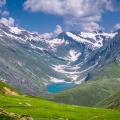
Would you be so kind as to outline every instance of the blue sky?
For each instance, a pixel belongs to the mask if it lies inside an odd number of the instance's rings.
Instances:
[[[54,32],[58,33],[62,31],[75,30],[75,29],[83,31],[89,31],[102,29],[107,32],[109,32],[120,28],[120,0],[0,0],[0,22],[12,26],[18,26],[28,30],[32,32],[35,31],[41,34],[44,33],[50,33]]]

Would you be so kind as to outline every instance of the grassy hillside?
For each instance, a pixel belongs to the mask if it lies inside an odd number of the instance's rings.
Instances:
[[[120,109],[120,91],[119,91],[115,93],[104,100],[96,105],[96,107],[110,108]]]
[[[87,106],[93,106],[97,104],[99,102],[103,100],[109,96],[110,95],[119,90],[120,86],[120,62],[118,61],[116,62],[115,62],[110,65],[103,70],[101,72],[98,76],[91,80],[87,82],[72,88],[49,96],[48,98],[48,96],[45,98],[56,102],[65,103],[80,105]]]
[[[86,120],[91,119],[98,120],[102,119],[109,120],[119,120],[120,118],[120,111],[116,110],[100,109],[96,108],[82,107],[71,105],[60,104],[43,100],[41,99],[31,97],[19,96],[5,96],[0,94],[0,107],[9,113],[14,114],[28,116],[32,117],[35,120]]]
[[[16,95],[6,94],[5,96],[5,91],[3,95],[3,88],[5,87],[9,88],[12,92],[16,92],[14,89],[2,82],[0,82],[0,88],[2,92],[0,92],[0,120],[39,120],[86,120],[91,119],[98,120],[102,119],[109,120],[119,120],[120,118],[120,111],[116,110],[102,109],[95,108],[83,107],[73,105],[69,105],[54,103],[55,102],[46,101],[42,99],[32,96],[19,95],[15,96]]]
[[[7,94],[11,95],[18,96],[20,93],[10,86],[5,83],[1,81],[0,82],[0,93],[3,94]]]

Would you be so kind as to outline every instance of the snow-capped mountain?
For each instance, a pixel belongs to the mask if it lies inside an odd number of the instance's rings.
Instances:
[[[41,38],[38,34],[29,32],[28,31],[18,27],[13,27],[7,26],[1,23],[0,26],[0,36],[6,37],[10,37],[8,38],[19,40],[21,42],[26,42],[28,40],[34,40],[39,41]]]
[[[99,50],[103,47],[107,45],[118,33],[119,32],[109,33],[105,33],[101,31],[94,31],[89,33],[77,31],[73,31],[63,32],[56,37],[54,38],[46,39],[35,33],[28,32],[28,31],[21,28],[15,27],[10,27],[3,24],[0,24],[0,56],[2,56],[0,59],[0,63],[2,67],[0,68],[1,70],[0,78],[13,86],[22,92],[26,93],[37,94],[42,94],[46,92],[46,90],[45,86],[51,83],[57,83],[62,82],[79,84],[86,79],[87,75],[96,67],[98,66],[99,60],[100,62],[102,56],[98,55],[93,61],[93,55]]]
[[[50,40],[51,41],[45,41],[48,42],[52,46],[56,46],[62,44],[62,43],[69,44],[69,39],[67,41],[65,37],[69,37],[71,39],[72,39],[77,42],[86,44],[87,45],[93,49],[96,49],[101,47],[101,45],[102,47],[105,41],[106,43],[106,41],[111,39],[112,38],[116,35],[116,31],[115,33],[105,33],[102,31],[94,31],[90,33],[89,31],[89,33],[77,31],[72,31],[70,32],[65,32],[61,33],[58,37],[55,38]],[[7,26],[1,23],[0,26],[0,36],[6,37],[5,36],[10,38],[13,39],[22,40],[19,42],[24,41],[32,40],[37,41],[41,41],[42,39],[46,40],[42,36],[35,33],[32,33],[24,29],[17,27],[13,27]]]
[[[65,35],[77,42],[86,44],[88,47],[89,48],[94,49],[92,50],[97,49],[103,46],[103,44],[112,38],[117,34],[115,33],[105,33],[101,31],[94,31],[90,33],[91,32],[86,33],[88,32],[73,31],[69,32],[64,33],[67,34]]]

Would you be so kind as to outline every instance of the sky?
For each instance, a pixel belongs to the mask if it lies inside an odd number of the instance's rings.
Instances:
[[[97,30],[102,30],[106,32],[116,31],[114,30],[120,29],[120,0],[0,0],[0,23],[3,23],[10,26],[17,26],[25,29],[29,31],[34,32],[45,35],[51,35],[56,34],[56,35],[63,31],[67,31],[76,30],[85,31],[89,32]]]

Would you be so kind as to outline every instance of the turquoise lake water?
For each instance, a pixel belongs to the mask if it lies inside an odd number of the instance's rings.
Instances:
[[[75,83],[67,83],[63,82],[65,83],[54,83],[46,86],[48,92],[52,93],[59,92],[68,88],[72,87],[76,85]]]

